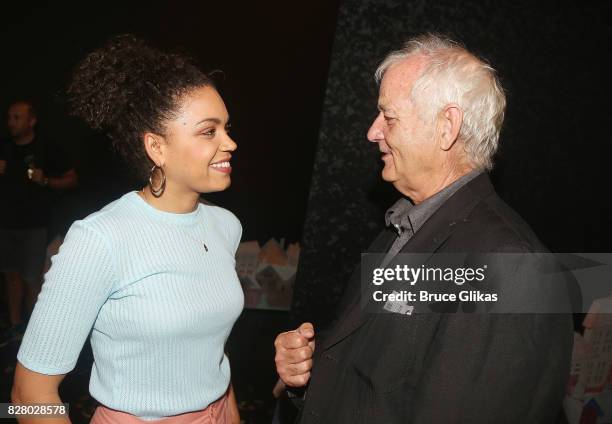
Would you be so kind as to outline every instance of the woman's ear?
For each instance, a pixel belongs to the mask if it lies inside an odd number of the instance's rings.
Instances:
[[[163,166],[165,162],[164,156],[163,141],[162,137],[156,134],[150,132],[146,132],[143,137],[144,146],[148,156],[153,162],[153,163],[159,167]]]

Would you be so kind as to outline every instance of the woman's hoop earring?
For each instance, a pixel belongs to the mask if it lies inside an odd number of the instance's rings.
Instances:
[[[165,173],[161,167],[154,165],[151,169],[149,177],[149,182],[150,190],[154,197],[158,198],[162,195],[165,189],[166,183],[166,178]],[[154,188],[153,178],[156,170],[159,170],[161,173],[161,182],[158,188]]]

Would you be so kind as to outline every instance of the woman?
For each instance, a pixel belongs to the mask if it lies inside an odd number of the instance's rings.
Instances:
[[[121,156],[149,184],[139,191],[129,192],[97,212],[72,225],[59,252],[53,260],[19,351],[12,397],[14,403],[59,403],[58,387],[67,372],[72,370],[90,330],[94,361],[90,384],[91,394],[100,404],[91,423],[139,423],[164,419],[163,423],[239,423],[239,415],[230,382],[230,366],[223,349],[228,336],[243,307],[243,296],[235,270],[234,256],[241,237],[241,224],[230,211],[200,203],[200,193],[222,191],[230,185],[231,155],[237,146],[228,134],[228,111],[210,79],[181,56],[162,53],[129,36],[119,36],[87,56],[77,68],[67,91],[73,112],[94,127],[106,131]]]

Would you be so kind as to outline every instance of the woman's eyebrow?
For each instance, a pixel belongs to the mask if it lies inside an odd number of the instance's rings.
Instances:
[[[218,118],[206,118],[200,121],[195,124],[196,126],[209,121],[214,123],[217,124],[221,124],[222,121]]]

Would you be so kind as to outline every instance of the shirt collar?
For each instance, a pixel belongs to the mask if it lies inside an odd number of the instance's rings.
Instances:
[[[387,226],[393,225],[397,231],[399,235],[408,230],[414,234],[422,226],[440,206],[458,190],[474,178],[482,173],[482,170],[472,170],[438,192],[417,205],[414,205],[408,198],[401,198],[394,203],[385,213],[385,221]]]

